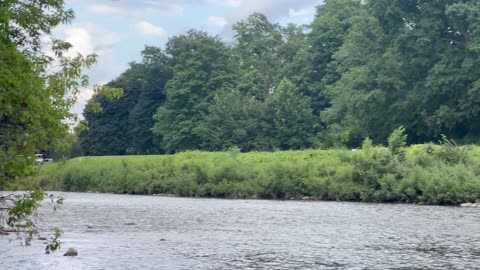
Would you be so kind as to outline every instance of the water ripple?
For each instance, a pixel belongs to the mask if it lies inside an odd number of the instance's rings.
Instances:
[[[43,241],[34,241],[32,247],[22,249],[17,241],[9,242],[13,236],[0,237],[0,269],[266,269],[474,269],[480,265],[480,212],[476,209],[468,209],[453,207],[346,203],[336,202],[316,202],[198,199],[98,194],[65,193],[65,206],[58,212],[46,215],[45,220],[49,227],[43,227],[41,234],[45,234],[53,225],[64,229],[62,251],[72,246],[79,250],[79,257],[63,257],[61,252],[50,255],[43,255]]]

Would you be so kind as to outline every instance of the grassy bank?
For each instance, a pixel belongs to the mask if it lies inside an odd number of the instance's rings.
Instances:
[[[82,157],[58,163],[41,166],[38,181],[42,187],[53,190],[84,191],[142,194],[174,194],[180,196],[233,198],[265,198],[286,199],[308,196],[314,199],[329,200],[376,202],[396,202],[438,204],[456,204],[480,199],[480,147],[475,146],[459,147],[452,144],[434,145],[417,145],[406,148],[373,147],[368,139],[360,150],[352,151],[347,149],[294,151],[267,153],[263,152],[241,153],[237,151],[211,153],[194,151],[165,156],[126,156],[104,157]]]

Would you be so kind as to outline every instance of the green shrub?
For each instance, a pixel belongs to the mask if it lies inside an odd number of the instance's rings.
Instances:
[[[395,155],[400,156],[400,158],[403,158],[405,153],[404,150],[405,147],[407,142],[407,136],[405,133],[405,128],[402,126],[392,132],[392,133],[388,138],[388,148],[394,156]]]
[[[200,197],[286,199],[294,198],[299,199],[306,196],[324,200],[379,202],[394,202],[440,204],[457,204],[461,202],[474,201],[480,198],[480,147],[460,147],[450,141],[439,145],[428,144],[403,147],[404,138],[400,131],[392,133],[388,147],[373,146],[370,140],[365,140],[361,149],[352,151],[346,149],[240,153],[234,150],[214,153],[194,151],[162,156],[83,157],[60,163],[41,166],[37,182],[51,190],[80,191],[93,191],[138,194],[175,194],[179,196]]]

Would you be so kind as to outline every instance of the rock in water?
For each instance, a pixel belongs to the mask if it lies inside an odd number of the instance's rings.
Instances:
[[[480,203],[463,203],[459,205],[462,207],[476,208],[480,208]]]
[[[77,256],[78,254],[77,250],[73,248],[69,248],[65,254],[63,255],[66,256]]]

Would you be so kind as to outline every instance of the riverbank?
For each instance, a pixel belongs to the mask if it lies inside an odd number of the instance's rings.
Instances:
[[[214,153],[194,151],[162,156],[128,156],[82,157],[62,162],[41,166],[37,180],[42,187],[49,190],[102,192],[140,194],[171,194],[186,197],[249,198],[276,199],[299,199],[306,198],[314,200],[378,202],[394,202],[451,205],[474,201],[480,198],[480,147],[475,146],[437,145],[428,144],[399,149],[391,149],[380,146],[373,146],[367,141],[362,148],[355,151],[347,149],[240,153],[236,151]]]

